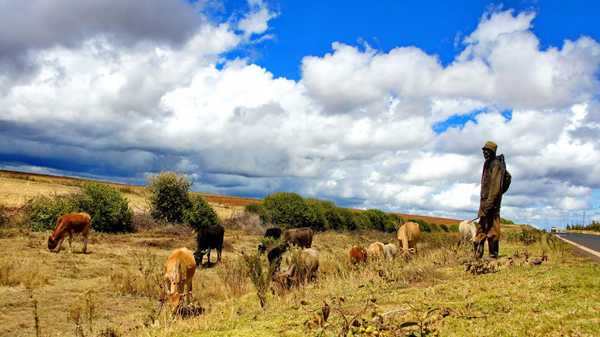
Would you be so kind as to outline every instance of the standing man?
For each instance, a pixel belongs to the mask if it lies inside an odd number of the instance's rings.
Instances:
[[[480,218],[474,241],[474,256],[477,260],[482,258],[486,239],[487,239],[489,248],[489,254],[488,258],[497,259],[499,250],[500,224],[500,210],[502,198],[501,184],[505,168],[501,164],[500,160],[496,156],[497,144],[491,141],[487,141],[482,149],[485,160],[482,173],[480,199],[480,205],[478,215]]]

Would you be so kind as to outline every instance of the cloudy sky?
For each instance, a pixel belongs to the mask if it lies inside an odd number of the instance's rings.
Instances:
[[[164,170],[185,171],[194,179],[193,191],[260,198],[283,190],[334,202],[339,206],[463,219],[476,217],[483,159],[480,147],[489,139],[499,144],[498,153],[504,153],[514,182],[504,198],[501,217],[546,228],[584,221],[600,220],[600,29],[596,21],[600,8],[594,1],[424,1],[336,1],[102,0],[0,0],[0,169],[73,176],[144,185],[148,175]]]

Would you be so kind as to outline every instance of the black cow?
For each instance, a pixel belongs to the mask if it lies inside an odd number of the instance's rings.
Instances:
[[[217,262],[220,261],[223,243],[224,233],[224,229],[221,225],[217,224],[207,227],[203,227],[198,231],[197,236],[197,249],[194,255],[196,262],[197,266],[201,266],[204,254],[207,254],[208,261],[208,265],[210,265],[210,253],[211,249],[217,249]]]
[[[272,228],[267,229],[265,233],[264,238],[271,238],[274,240],[279,240],[283,232],[282,229],[276,227],[272,227]],[[265,253],[267,249],[267,247],[263,244],[258,245],[258,249],[261,253]]]
[[[278,239],[281,237],[282,233],[282,229],[281,229],[277,227],[273,227],[268,229],[267,229],[265,234],[264,237],[266,238],[270,237],[274,239]]]
[[[276,246],[269,251],[267,255],[267,259],[268,259],[270,265],[273,266],[274,264],[273,272],[275,272],[279,270],[282,258],[282,256],[286,251],[289,245],[285,244],[281,244],[281,245]]]

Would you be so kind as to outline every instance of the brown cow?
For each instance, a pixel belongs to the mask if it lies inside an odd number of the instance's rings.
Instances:
[[[304,228],[299,228],[291,229],[284,231],[283,236],[284,241],[291,244],[295,244],[301,248],[309,248],[312,246],[313,232],[311,228],[307,227],[302,227]]]
[[[357,246],[359,247],[352,247],[350,253],[350,258],[351,262],[357,264],[355,263],[363,262],[363,263],[367,261],[367,252],[365,248],[361,246]]]
[[[371,244],[369,248],[367,250],[367,254],[369,258],[374,260],[383,255],[384,251],[384,244],[380,242],[376,242],[372,244]]]
[[[167,260],[165,264],[165,272],[164,277],[166,284],[166,289],[168,292],[171,309],[179,306],[182,296],[188,304],[192,291],[192,280],[195,273],[196,267],[194,256],[192,251],[184,247],[179,249],[175,250]],[[187,294],[185,291],[186,285],[188,289]]]
[[[400,249],[405,256],[411,253],[416,253],[416,245],[419,241],[420,233],[419,224],[412,222],[407,222],[399,228],[398,233],[398,240]]]
[[[51,251],[58,246],[57,253],[61,250],[64,238],[68,235],[69,237],[69,253],[72,253],[72,246],[73,234],[81,233],[84,238],[83,252],[85,255],[86,251],[87,245],[91,222],[91,218],[89,214],[85,213],[77,213],[73,214],[69,214],[58,217],[56,226],[52,235],[48,239],[48,249]]]

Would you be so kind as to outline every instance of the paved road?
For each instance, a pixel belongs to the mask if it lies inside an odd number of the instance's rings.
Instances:
[[[591,260],[596,262],[600,262],[600,235],[585,234],[577,233],[560,233],[555,233],[555,235],[572,244],[575,246],[574,250],[575,252],[590,258]]]

